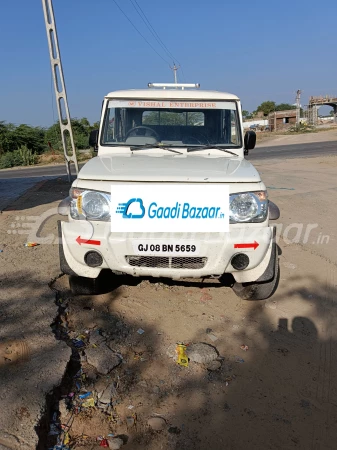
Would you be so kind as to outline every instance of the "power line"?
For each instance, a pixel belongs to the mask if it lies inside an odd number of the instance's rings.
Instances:
[[[118,8],[125,17],[133,27],[144,40],[151,48],[163,61],[169,65],[170,64],[168,60],[167,60],[159,53],[157,51],[146,38],[139,30],[134,24],[128,16],[118,4],[116,0],[113,0],[113,1]]]
[[[162,48],[170,58],[172,58],[173,62],[177,62],[181,67],[180,63],[169,50],[153,27],[140,5],[138,4],[137,0],[130,0],[134,8],[142,20],[153,36]]]

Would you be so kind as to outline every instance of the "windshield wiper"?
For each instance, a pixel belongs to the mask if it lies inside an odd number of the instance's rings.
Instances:
[[[178,154],[183,154],[183,153],[173,149],[169,147],[158,144],[144,144],[146,145],[136,146],[130,146],[130,150],[133,151],[143,150],[145,149],[158,148],[162,149]]]
[[[206,146],[191,147],[187,147],[187,152],[192,152],[202,150],[212,149],[216,149],[230,154],[234,156],[239,156],[237,154],[226,149],[220,146],[214,145],[204,145]]]

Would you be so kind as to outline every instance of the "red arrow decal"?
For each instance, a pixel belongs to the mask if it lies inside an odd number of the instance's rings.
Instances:
[[[254,248],[255,251],[256,249],[259,245],[255,240],[254,243],[248,243],[238,244],[234,244],[234,248],[242,249],[247,248]]]
[[[82,239],[79,235],[77,239],[76,240],[76,241],[79,245],[84,244],[95,245],[99,246],[101,245],[101,241],[95,240],[90,240]]]

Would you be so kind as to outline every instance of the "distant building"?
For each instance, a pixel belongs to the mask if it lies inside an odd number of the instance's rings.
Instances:
[[[268,116],[268,122],[270,130],[273,131],[285,130],[291,126],[295,125],[296,123],[296,109],[292,109],[294,110],[279,111],[271,112]]]

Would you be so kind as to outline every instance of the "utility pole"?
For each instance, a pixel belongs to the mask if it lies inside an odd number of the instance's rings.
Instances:
[[[178,83],[177,74],[178,69],[179,71],[180,66],[177,67],[175,64],[174,62],[174,66],[169,68],[171,68],[172,71],[173,69],[174,75],[174,81],[176,85]]]
[[[73,162],[75,166],[76,172],[78,175],[78,165],[72,130],[70,115],[68,104],[65,84],[57,34],[56,24],[54,14],[52,0],[42,0],[43,9],[49,49],[50,59],[57,105],[62,141],[68,177],[69,183],[71,180],[71,162]],[[70,140],[72,154],[68,154],[67,140]]]
[[[300,111],[301,103],[300,105],[301,90],[297,90],[296,101],[296,126],[299,127],[300,119]]]

